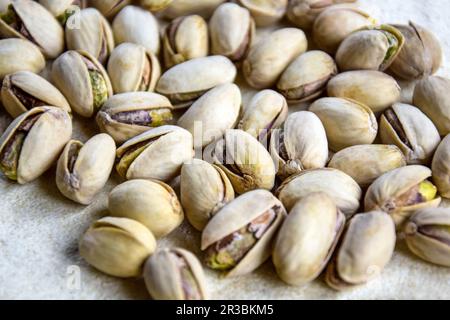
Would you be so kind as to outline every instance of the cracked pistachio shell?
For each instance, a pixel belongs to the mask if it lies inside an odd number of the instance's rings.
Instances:
[[[437,148],[432,161],[432,167],[431,165],[433,181],[437,187],[440,195],[446,198],[450,198],[450,139],[450,135],[447,135],[442,141]]]
[[[431,170],[425,166],[417,165],[410,165],[389,171],[374,181],[367,190],[364,201],[364,207],[365,211],[378,210],[384,211],[390,214],[397,226],[402,225],[407,218],[415,211],[422,208],[433,207],[439,206],[441,198],[436,196],[436,189],[432,184],[428,182],[426,188],[421,188],[416,192],[411,193],[414,187],[418,186],[431,177]],[[426,196],[420,195],[422,189]]]
[[[242,117],[238,124],[238,128],[250,134],[254,137],[261,141],[268,138],[273,130],[279,128],[286,119],[288,115],[288,105],[286,99],[280,94],[275,91],[268,89],[261,91],[254,95],[249,104],[244,110]]]
[[[345,216],[337,208],[332,199],[323,193],[314,193],[297,202],[288,215],[281,227],[276,239],[273,251],[272,259],[279,277],[288,284],[297,286],[305,284],[317,278],[325,267],[329,260],[344,228],[345,222]]]
[[[270,190],[274,187],[276,169],[272,159],[269,153],[262,144],[249,134],[241,130],[227,130],[223,138],[210,146],[213,148],[212,153],[214,164],[218,165],[226,174],[230,180],[236,192],[240,194],[256,189],[265,189]]]
[[[410,250],[419,257],[424,260],[445,267],[450,267],[450,211],[446,208],[428,208],[426,209],[418,210],[409,220],[404,229],[406,243]]]
[[[61,93],[61,92],[45,79],[29,71],[18,71],[5,77],[2,84],[1,93],[1,97],[2,103],[8,113],[15,118],[34,107],[41,106],[52,106],[59,107],[70,114],[71,110],[70,106],[66,99]]]
[[[95,197],[103,188],[108,180],[114,164],[116,148],[114,141],[108,134],[99,134],[94,136],[84,144],[80,141],[74,140],[69,141],[63,151],[58,161],[56,172],[56,184],[61,193],[68,198],[76,202],[86,205],[92,203]]]
[[[158,23],[155,17],[148,11],[139,7],[130,5],[123,8],[116,16],[113,21],[112,26],[115,41],[117,45],[126,42],[139,44],[155,54],[158,54],[160,49],[160,40]]]
[[[295,103],[308,101],[316,98],[320,96],[326,88],[328,81],[337,74],[337,67],[332,57],[326,53],[321,51],[309,51],[302,54],[293,61],[282,74],[277,84],[277,90],[285,96],[289,103]]]
[[[189,131],[194,137],[194,147],[203,147],[223,136],[226,130],[234,128],[239,116],[241,105],[241,93],[239,87],[234,84],[223,84],[212,89],[199,98],[181,117],[178,121],[179,126]],[[196,136],[198,131],[202,136]]]
[[[162,13],[163,16],[168,19],[173,19],[182,16],[193,14],[198,14],[205,18],[209,18],[216,8],[226,0],[204,0],[200,1],[196,0],[172,0]]]
[[[237,62],[241,61],[246,58],[252,45],[255,35],[255,23],[248,10],[233,3],[224,3],[218,7],[212,16],[209,22],[209,26],[211,42],[211,50],[213,54],[223,55],[227,57],[231,60]]]
[[[328,195],[336,204],[339,209],[348,217],[355,213],[358,209],[362,193],[360,186],[347,174],[339,170],[331,168],[323,168],[319,169],[301,171],[299,174],[292,176],[285,180],[277,190],[276,195],[284,205],[287,210],[291,210],[297,201],[312,193],[318,192],[322,192]]]
[[[173,189],[168,185],[162,182],[155,180],[148,180],[134,179],[121,184],[114,188],[109,195],[108,202],[108,208],[112,216],[117,217],[121,217],[135,220],[141,223],[149,229],[156,238],[164,237],[177,228],[182,222],[184,218],[183,210]]]
[[[379,145],[373,144],[371,145],[357,145],[343,149],[333,155],[328,165],[330,167],[343,171],[353,178],[360,186],[364,187],[369,185],[377,178],[387,172],[400,167],[406,166],[406,160],[400,149],[394,145]]]
[[[107,100],[104,105],[97,114],[96,119],[98,125],[101,131],[109,134],[118,143],[122,143],[148,130],[153,127],[169,124],[172,119],[172,106],[169,100],[165,97],[156,93],[146,92],[131,92],[127,93],[117,94]]]
[[[192,158],[194,154],[193,147],[193,137],[188,131],[180,127],[169,125],[165,125],[155,128],[153,128],[125,142],[122,146],[118,148],[116,154],[118,163],[116,167],[119,174],[124,178],[129,180],[134,179],[153,179],[165,181],[169,181],[178,175],[181,169],[182,164]]]
[[[308,44],[305,34],[302,30],[295,28],[282,28],[271,33],[262,39],[253,46],[243,64],[243,74],[248,84],[254,88],[259,89],[269,88],[276,84],[277,80],[292,61],[299,55],[306,52]]]
[[[254,244],[249,249],[236,263],[231,269],[226,270],[226,277],[243,275],[252,272],[267,260],[270,256],[272,248],[272,243],[276,235],[278,229],[286,215],[286,211],[281,202],[267,190],[253,190],[242,195],[235,199],[219,211],[208,223],[202,233],[201,240],[201,249],[206,250],[211,246],[213,249],[218,242],[247,226],[263,215],[269,213],[273,213],[274,217],[270,224],[256,240]],[[234,240],[239,242],[239,237],[230,240],[232,245]]]
[[[191,15],[189,16],[179,17],[171,22],[166,29],[162,40],[163,44],[163,53],[165,65],[168,68],[191,59],[205,57],[208,55],[209,48],[208,31],[208,26],[205,20],[200,15]]]
[[[123,43],[114,49],[109,59],[107,68],[108,74],[110,78],[114,93],[121,93],[141,91],[154,91],[157,82],[161,74],[161,68],[157,57],[152,52],[137,44],[129,43]]]
[[[181,180],[180,185],[181,203],[186,213],[186,216],[189,221],[197,230],[202,231],[208,222],[221,208],[234,199],[235,195],[233,187],[230,181],[223,170],[218,167],[200,159],[193,159],[192,162],[184,163],[181,172]]]
[[[107,18],[111,18],[115,16],[122,8],[128,5],[133,1],[130,0],[89,0],[91,6],[96,8],[101,14]]]
[[[248,9],[255,20],[257,26],[259,27],[268,26],[273,24],[282,19],[286,12],[288,0],[236,0],[237,3],[243,7]]]
[[[349,221],[343,234],[341,242],[335,253],[332,261],[328,266],[325,277],[326,283],[332,288],[338,290],[348,289],[356,286],[364,284],[380,275],[380,274],[391,259],[395,247],[396,239],[395,227],[393,221],[386,213],[378,211],[372,211],[370,212],[357,214]]]
[[[341,44],[336,54],[336,61],[341,71],[356,70],[373,70],[384,71],[391,65],[401,51],[403,47],[405,40],[401,32],[395,28],[389,25],[371,26],[355,32],[348,36]]]
[[[438,131],[432,121],[423,113],[417,108],[407,104],[398,103],[386,110],[380,119],[380,133],[381,141],[386,144],[395,144],[404,154],[408,164],[429,164],[436,149],[441,140]]]
[[[401,89],[395,79],[388,75],[379,71],[363,70],[357,71],[350,71],[339,74],[329,81],[327,90],[329,96],[334,97],[349,98],[360,102],[370,107],[373,112],[379,112],[389,107],[400,100],[401,93]]]
[[[140,0],[140,5],[150,11],[153,12],[159,11],[164,9],[168,7],[174,0]]]
[[[408,80],[412,80],[425,77],[436,73],[442,64],[443,54],[441,44],[434,34],[428,30],[410,21],[409,25],[393,25],[405,36],[405,45],[397,57],[391,65],[390,70],[398,77]]]
[[[236,68],[232,62],[227,58],[223,56],[208,56],[189,60],[173,67],[168,70],[162,75],[157,84],[156,91],[168,97],[171,101],[175,108],[181,108],[190,106],[193,102],[207,91],[221,84],[230,83],[234,82],[237,72]]]
[[[323,98],[316,101],[310,106],[309,110],[317,115],[321,121],[325,129],[330,149],[334,151],[338,151],[347,147],[363,144],[371,144],[376,139],[378,128],[378,124],[374,114],[370,108],[365,105],[354,100],[343,98]]]
[[[44,106],[34,108],[16,118],[9,126],[0,138],[0,169],[9,179],[17,181],[20,185],[33,181],[45,172],[57,161],[58,157],[66,144],[70,139],[72,132],[72,122],[68,113],[60,108]]]
[[[430,118],[437,128],[441,136],[447,135],[450,131],[450,98],[448,93],[450,92],[450,79],[435,76],[431,76],[418,82],[414,90],[413,103],[416,106]]]
[[[146,286],[152,298],[158,300],[204,300],[208,299],[208,295],[206,287],[206,281],[202,266],[195,255],[188,251],[180,248],[174,248],[170,249],[163,249],[158,251],[149,258],[145,264],[143,274]]]
[[[69,101],[73,111],[84,117],[92,117],[96,112],[112,94],[112,87],[107,73],[99,61],[85,51],[67,51],[54,61],[51,74],[53,82]]]
[[[276,164],[278,164],[278,175],[282,178],[286,178],[303,170],[320,168],[325,167],[328,159],[328,144],[325,130],[320,120],[314,113],[307,111],[301,111],[290,114],[284,124],[283,130],[277,130],[272,135],[270,143],[270,152]]]
[[[10,39],[6,39],[0,40],[0,80],[4,78],[7,75],[19,71],[29,71],[35,73],[42,71],[45,67],[45,59],[38,47],[29,41],[21,39],[12,38]]]
[[[27,0],[16,0],[12,2],[4,16],[0,18],[0,37],[5,38],[19,38],[30,41],[36,45],[42,52],[46,58],[53,59],[60,55],[64,49],[64,30],[54,16],[41,5],[35,1]],[[22,23],[17,23],[18,19]]]
[[[64,25],[67,21],[70,16],[76,12],[75,10],[83,9],[87,7],[87,0],[39,0],[38,2],[50,12],[60,23]],[[101,0],[96,2],[102,2]]]
[[[82,237],[79,244],[79,251],[81,256],[91,265],[97,269],[109,275],[119,277],[140,277],[143,265],[148,257],[156,250],[156,241],[152,233],[145,226],[138,222],[130,219],[124,218],[106,217],[94,222]]]

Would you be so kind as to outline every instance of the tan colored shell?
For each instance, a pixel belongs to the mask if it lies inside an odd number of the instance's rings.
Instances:
[[[170,186],[162,182],[155,180],[147,180],[135,179],[123,183],[114,188],[109,195],[108,202],[108,209],[112,216],[126,218],[135,220],[146,226],[153,234],[157,239],[165,236],[177,228],[182,222],[184,218],[183,210],[176,194]]]
[[[387,114],[383,114],[380,119],[380,136],[383,143],[388,144],[394,144],[401,149],[406,158],[407,164],[429,164],[436,149],[441,140],[438,131],[432,121],[416,107],[406,104],[397,103],[392,106],[392,110],[397,118],[404,133],[408,143],[401,139],[405,139],[399,136],[404,134],[399,133],[388,120]]]
[[[193,159],[192,162],[184,163],[181,172],[181,180],[180,184],[181,202],[186,214],[187,219],[197,230],[202,231],[208,222],[221,208],[234,199],[235,195],[234,190],[230,181],[222,169],[205,161],[198,159]]]
[[[378,124],[374,114],[370,108],[363,104],[351,99],[343,98],[323,98],[316,101],[310,106],[309,110],[317,115],[320,119],[326,131],[330,149],[336,152],[347,147],[363,144],[371,144],[376,139],[378,128]]]
[[[71,110],[70,106],[66,99],[57,88],[56,88],[49,82],[43,78],[29,71],[18,71],[5,77],[2,84],[1,93],[1,97],[2,103],[8,113],[14,118],[27,111],[32,107],[40,105],[46,105],[59,107],[70,114]],[[24,104],[24,100],[29,102],[28,97],[39,101],[37,105],[31,104]],[[18,96],[14,91],[17,90],[21,92]],[[23,94],[27,97],[21,100],[21,95]]]
[[[317,278],[325,267],[329,260],[343,230],[345,223],[345,217],[336,206],[330,197],[323,193],[315,193],[307,196],[298,202],[289,213],[286,219],[281,227],[276,239],[273,251],[272,259],[278,274],[282,280],[291,285],[303,285]]]
[[[386,173],[373,182],[367,190],[364,201],[364,207],[365,211],[378,210],[385,211],[391,215],[397,226],[401,225],[413,212],[419,209],[429,207],[438,207],[442,198],[437,197],[433,200],[406,207],[395,207],[394,200],[412,187],[425,180],[431,177],[431,170],[425,166],[415,165],[411,165],[395,169]]]
[[[450,237],[450,211],[446,208],[428,208],[419,210],[411,217],[404,230],[406,243],[411,251],[422,259],[435,264],[446,267],[450,267],[450,245],[449,241]]]
[[[16,0],[11,3],[12,8],[21,21],[28,35],[26,36],[9,25],[4,20],[0,19],[0,36],[3,38],[20,38],[25,40],[29,40],[37,46],[48,59],[53,59],[60,55],[64,49],[64,32],[61,26],[54,16],[41,5],[35,1],[25,0]]]
[[[302,54],[293,61],[282,74],[277,84],[277,88],[286,98],[290,102],[297,103],[311,100],[320,96],[326,88],[328,81],[337,74],[337,67],[332,57],[326,53],[318,50],[313,50]]]
[[[141,6],[153,12],[162,10],[169,6],[174,0],[140,0],[140,2],[139,2]]]
[[[194,137],[194,147],[203,147],[216,140],[221,138],[224,134],[226,130],[234,128],[239,117],[241,106],[241,93],[239,87],[234,84],[223,84],[212,89],[199,98],[178,120],[178,125],[189,131]],[[197,132],[202,135],[197,136]]]
[[[110,18],[115,16],[122,8],[131,3],[131,0],[90,0],[90,5],[96,8],[100,13],[107,18]]]
[[[169,100],[165,97],[156,93],[146,92],[131,92],[127,93],[117,94],[107,100],[104,105],[97,114],[96,119],[98,125],[101,131],[107,133],[112,136],[117,143],[122,143],[150,129],[153,125],[147,126],[120,122],[114,119],[113,116],[118,113],[125,112],[129,112],[141,110],[148,110],[163,109],[172,110],[173,108]]]
[[[359,145],[346,148],[334,154],[328,166],[342,171],[346,173],[354,179],[361,187],[365,187],[371,184],[376,179],[387,172],[400,167],[406,166],[406,161],[400,149],[394,145],[379,145],[373,144],[371,145]]]
[[[388,75],[379,71],[363,70],[357,71],[350,71],[339,74],[329,81],[327,90],[329,96],[334,97],[350,98],[365,104],[371,108],[375,112],[382,111],[400,100],[401,89],[395,79]]]
[[[325,279],[328,285],[334,289],[339,290],[347,289],[357,285],[361,285],[380,275],[380,274],[391,259],[395,247],[396,239],[395,227],[393,221],[386,213],[378,211],[356,214],[349,222],[344,233],[342,240],[336,252],[332,262],[328,266]]]
[[[82,237],[79,244],[79,251],[81,256],[91,265],[97,269],[109,275],[120,277],[138,277],[141,275],[142,267],[145,261],[156,249],[156,241],[153,235],[145,226],[138,222],[130,219],[122,218],[106,217],[94,222]]]
[[[219,5],[227,0],[201,0],[203,1],[195,0],[173,0],[165,9],[162,14],[165,18],[172,19],[182,16],[193,14],[198,14],[207,19]]]
[[[254,190],[240,196],[221,209],[208,223],[202,233],[201,242],[201,249],[205,250],[211,245],[243,227],[265,212],[275,207],[280,210],[276,218],[258,241],[234,268],[227,273],[227,277],[243,275],[251,272],[257,268],[269,258],[272,248],[272,242],[278,229],[286,215],[286,211],[280,201],[276,198],[267,190]]]
[[[303,53],[307,50],[308,42],[303,31],[295,28],[282,28],[271,33],[267,36],[263,38],[252,47],[247,57],[243,63],[243,73],[246,80],[249,85],[257,89],[261,89],[268,88],[276,84],[278,79],[289,64],[299,55]]]
[[[307,111],[299,111],[288,116],[284,124],[283,136],[284,148],[281,146],[280,137],[281,131],[278,130],[273,133],[270,143],[270,152],[275,162],[278,166],[278,175],[284,179],[303,170],[321,168],[325,167],[328,159],[328,144],[325,130],[320,120],[314,113]]]
[[[116,148],[114,141],[108,134],[98,134],[91,138],[84,144],[76,140],[72,140],[68,142],[59,159],[56,171],[56,184],[61,193],[68,198],[76,202],[87,205],[93,202],[95,197],[102,189],[108,180],[114,164]],[[78,149],[75,162],[71,164],[73,153],[73,148]]]
[[[194,297],[186,296],[186,291],[190,293],[194,292],[199,295],[198,300],[206,300],[208,297],[206,282],[202,266],[195,255],[188,251],[180,248],[173,248],[169,249],[163,249],[158,251],[149,258],[145,264],[143,273],[146,286],[152,298],[158,300],[193,300]],[[187,279],[187,281],[183,281],[181,272],[179,259],[182,259],[194,279]],[[195,282],[195,288],[184,287],[191,282]]]
[[[159,28],[158,23],[154,16],[148,11],[142,8],[136,6],[128,5],[119,12],[114,19],[112,25],[113,32],[116,45],[126,42],[139,44],[155,54],[159,54],[160,46]]]
[[[63,149],[65,145],[70,139],[72,132],[72,122],[68,113],[60,108],[44,106],[34,108],[16,118],[8,127],[2,135],[0,139],[0,154],[4,151],[12,137],[24,121],[38,114],[41,114],[30,130],[29,130],[21,147],[17,168],[17,183],[24,184],[34,180],[50,168],[57,160],[60,153]]]
[[[440,195],[446,198],[450,198],[450,178],[449,180],[450,172],[450,135],[447,135],[442,141],[437,148],[432,161],[432,167],[431,165],[433,181],[437,187]]]
[[[282,18],[285,15],[288,3],[288,0],[236,0],[236,2],[245,8],[249,10],[255,20],[257,26],[260,27],[272,25]]]
[[[297,201],[312,193],[319,192],[323,192],[333,199],[339,209],[348,217],[355,213],[358,209],[362,193],[361,189],[357,183],[349,176],[343,172],[332,168],[323,168],[321,169],[307,170],[286,179],[276,191],[276,195],[284,205],[287,210],[291,210]]]

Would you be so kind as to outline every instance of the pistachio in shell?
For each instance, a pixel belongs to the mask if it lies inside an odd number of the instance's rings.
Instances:
[[[87,7],[87,0],[39,0],[38,2],[48,10],[61,24],[61,25],[65,25],[69,18],[79,10]],[[101,0],[96,2],[102,2]]]
[[[153,12],[162,10],[168,7],[174,0],[140,0],[140,5],[150,11]]]
[[[438,146],[434,154],[431,167],[432,173],[433,181],[438,189],[440,195],[445,198],[450,198],[450,178],[449,180],[450,172],[450,135],[447,135]]]
[[[90,5],[97,9],[101,14],[107,18],[111,18],[115,16],[122,8],[128,5],[133,1],[131,0],[88,0],[90,1]]]
[[[288,0],[236,0],[237,3],[243,7],[248,9],[255,20],[257,26],[262,27],[271,25],[282,19],[286,12]]]
[[[200,1],[196,0],[174,0],[169,3],[162,12],[162,16],[168,19],[173,19],[178,17],[183,16],[194,14],[198,14],[205,18],[209,18],[216,8],[227,0],[204,0]]]

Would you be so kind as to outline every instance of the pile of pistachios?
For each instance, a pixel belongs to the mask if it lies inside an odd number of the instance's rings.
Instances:
[[[113,173],[124,181],[110,192],[108,202],[109,216],[94,222],[80,239],[79,254],[96,269],[115,277],[143,277],[153,299],[206,299],[208,295],[202,264],[228,277],[251,273],[271,257],[276,273],[286,284],[299,286],[321,277],[332,289],[341,290],[363,285],[381,273],[392,257],[397,240],[405,240],[410,250],[425,261],[450,268],[450,209],[440,207],[441,197],[450,199],[450,79],[434,76],[442,64],[442,48],[433,33],[411,21],[408,25],[380,24],[350,0],[140,0],[0,0],[0,73],[2,106],[14,119],[0,138],[0,168],[4,177],[22,184],[31,182],[51,168],[56,168],[56,186],[65,197],[84,205],[92,204]],[[202,258],[182,248],[157,248],[157,240],[175,231],[185,220],[201,235]],[[100,133],[83,142],[72,139],[72,123],[95,120]],[[412,101],[402,101],[399,79],[416,84]],[[244,82],[259,92],[243,107],[241,88]],[[270,33],[257,39],[256,28],[269,27]],[[289,112],[289,108],[303,102],[303,111]]]

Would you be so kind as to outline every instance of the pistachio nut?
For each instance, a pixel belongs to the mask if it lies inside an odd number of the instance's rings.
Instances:
[[[429,208],[419,210],[410,218],[404,229],[406,243],[410,250],[415,254],[422,259],[435,264],[446,267],[450,267],[450,211],[446,208]]]
[[[227,0],[204,0],[200,1],[196,0],[172,0],[162,13],[165,18],[172,19],[183,16],[194,14],[198,14],[207,19],[219,5]]]
[[[181,181],[180,183],[181,203],[186,213],[186,216],[189,221],[197,230],[202,231],[208,222],[221,208],[234,199],[235,195],[233,187],[225,172],[216,165],[211,164],[205,161],[198,159],[194,159],[190,162],[183,164],[181,171]]]
[[[333,259],[327,268],[325,278],[326,283],[332,288],[336,290],[342,290],[351,288],[355,286],[362,285],[380,275],[380,274],[391,259],[395,247],[396,239],[395,227],[393,221],[386,213],[378,211],[372,211],[366,213],[356,214],[349,222],[345,229],[341,242],[334,255]]]
[[[128,5],[133,1],[131,0],[89,0],[91,6],[95,7],[101,14],[107,18],[111,18],[115,16],[122,8]]]
[[[389,171],[374,181],[367,191],[364,201],[364,211],[381,210],[390,214],[397,226],[401,226],[410,215],[415,211],[422,208],[433,207],[437,207],[440,203],[441,199],[437,194],[437,189],[435,185],[428,180],[432,174],[429,168],[419,165],[410,165]]]
[[[355,213],[358,209],[362,193],[361,189],[357,183],[350,176],[343,172],[332,168],[320,168],[322,169],[307,170],[292,176],[285,180],[276,191],[276,195],[284,205],[287,210],[291,210],[294,206],[296,202],[312,193],[322,192],[328,195],[336,204],[339,209],[348,217]]]
[[[268,89],[266,89],[255,94],[244,111],[241,119],[238,124],[238,129],[245,131],[260,141],[263,141],[268,138],[273,130],[279,128],[286,119],[288,115],[288,105],[286,99],[280,94],[275,91]]]
[[[113,189],[109,195],[108,202],[108,208],[112,216],[133,219],[145,225],[157,239],[165,236],[177,228],[182,222],[184,218],[183,210],[173,189],[168,185],[162,182],[155,180],[145,180],[138,179],[131,180],[119,185]]]
[[[65,145],[70,139],[72,132],[72,122],[68,113],[60,108],[43,106],[34,108],[16,118],[9,126],[0,138],[0,169],[6,177],[19,183],[24,184],[33,180],[40,176],[54,164]]]
[[[328,81],[337,74],[337,67],[332,57],[326,53],[321,51],[309,51],[302,54],[293,61],[282,74],[277,84],[277,89],[285,96],[288,101],[293,103],[309,101],[320,96],[326,88]]]
[[[109,275],[120,277],[137,277],[141,275],[142,267],[146,260],[156,250],[156,241],[152,233],[145,226],[138,222],[130,219],[124,218],[106,217],[94,222],[82,237],[79,244],[79,251],[81,256],[91,265],[97,269]]]
[[[450,135],[447,135],[442,141],[437,148],[434,154],[431,167],[433,180],[441,196],[446,198],[450,198],[450,178],[449,180],[450,172]]]
[[[117,44],[127,42],[139,44],[155,54],[159,54],[160,46],[159,28],[158,23],[154,16],[148,11],[139,7],[130,5],[123,8],[116,16],[113,21],[112,26],[115,42]]]
[[[236,0],[237,3],[243,7],[248,9],[255,20],[257,26],[259,27],[268,26],[273,24],[282,19],[286,12],[288,0]]]
[[[163,53],[165,65],[168,68],[191,59],[205,57],[208,55],[209,48],[208,33],[208,26],[205,20],[200,15],[191,15],[189,16],[179,17],[174,20],[167,26],[162,40],[163,44]]]
[[[66,52],[56,59],[53,63],[51,75],[54,83],[67,99],[71,106],[73,111],[84,117],[91,117],[97,112],[112,94],[112,87],[108,76],[101,63],[88,53],[84,51],[71,51]]]
[[[206,57],[193,59],[177,65],[166,71],[160,78],[155,91],[168,97],[171,101],[175,108],[181,108],[190,106],[193,102],[207,91],[221,84],[230,83],[234,82],[237,72],[236,68],[232,62],[227,58],[222,56],[210,56]]]
[[[224,3],[216,9],[209,22],[209,26],[211,42],[211,50],[213,54],[222,55],[226,56],[231,60],[237,62],[244,60],[247,56],[252,45],[255,35],[255,23],[248,10],[233,3]]]
[[[96,119],[98,125],[101,131],[109,134],[118,143],[122,143],[152,128],[168,124],[172,121],[172,106],[169,100],[165,97],[158,94],[147,92],[129,92],[115,95],[108,99],[97,114]]]
[[[397,103],[390,108],[386,109],[380,119],[380,136],[383,143],[388,144],[395,144],[402,151],[406,158],[407,164],[429,164],[434,153],[441,139],[437,129],[431,120],[417,108],[407,104]]]
[[[340,237],[345,225],[345,216],[337,208],[335,204],[330,197],[323,193],[314,193],[298,201],[289,213],[282,225],[276,239],[273,251],[272,259],[279,277],[285,282],[291,285],[303,285],[317,278],[326,266]]]
[[[114,49],[109,59],[107,69],[110,80],[115,94],[120,93],[140,91],[154,91],[157,82],[161,74],[161,68],[157,57],[152,52],[137,44],[129,43],[123,43]]]
[[[52,106],[59,107],[70,114],[71,110],[70,106],[66,99],[61,93],[61,92],[45,79],[29,71],[19,71],[12,74],[7,75],[3,80],[1,91],[1,98],[3,105],[8,113],[15,118],[29,110],[35,107],[44,106]]]
[[[65,25],[69,18],[79,10],[87,7],[87,0],[39,0],[38,2],[43,6],[63,25]],[[101,2],[100,0],[96,2]]]
[[[441,136],[444,136],[450,133],[450,108],[448,107],[450,104],[450,98],[447,93],[450,92],[450,79],[435,76],[431,76],[418,82],[414,90],[413,103],[416,106],[430,118],[437,128]]]
[[[442,64],[443,56],[442,48],[440,42],[432,32],[410,21],[409,25],[394,25],[403,35],[405,39],[405,44],[399,55],[397,57],[392,64],[390,70],[397,76],[407,80],[411,80],[425,77],[436,73]]]
[[[371,26],[355,32],[348,36],[340,45],[336,54],[336,61],[341,71],[358,70],[375,70],[384,71],[391,65],[401,51],[405,41],[404,37],[401,32],[394,27],[389,25],[383,25],[379,26]]]
[[[336,152],[340,150],[351,146],[363,144],[372,144],[377,135],[378,127],[377,121],[374,114],[371,109],[364,104],[348,98],[323,98],[316,101],[310,106],[309,110],[317,115],[321,121],[325,129],[330,149]]]
[[[286,178],[303,170],[319,168],[325,167],[328,159],[328,144],[325,130],[320,120],[314,113],[307,111],[302,111],[290,114],[284,124],[283,130],[276,130],[272,135],[270,142],[270,152],[274,160],[275,164],[278,164],[278,175],[282,178]]]
[[[273,188],[275,180],[275,166],[269,153],[262,144],[249,134],[241,130],[227,130],[223,138],[212,145],[212,158],[215,164],[223,170],[230,180],[236,192],[240,194],[256,189],[265,189],[270,190]]]
[[[45,67],[45,59],[38,47],[29,41],[21,39],[12,38],[10,39],[4,39],[0,40],[0,81],[7,75],[19,71],[29,71],[35,73],[42,71]]]
[[[0,37],[5,38],[18,38],[28,40],[36,45],[42,52],[46,58],[54,59],[62,53],[64,49],[64,31],[60,24],[53,15],[37,2],[29,0],[14,0],[8,7],[7,12],[0,15]]]
[[[216,270],[225,271],[227,276],[234,276],[243,275],[252,272],[268,259],[271,253],[272,243],[278,228],[286,215],[286,211],[280,201],[273,196],[268,190],[254,190],[240,196],[221,209],[208,223],[202,233],[201,242],[201,249],[205,251],[205,261],[207,266]]]
[[[151,129],[125,142],[122,146],[117,149],[117,163],[116,168],[120,176],[127,179],[155,179],[165,181],[169,181],[178,175],[181,169],[182,164],[193,158],[193,136],[186,130],[177,126],[166,125]]]
[[[360,70],[356,71],[349,71],[339,74],[330,80],[327,87],[328,95],[332,97],[350,98],[360,102],[371,108],[373,112],[379,112],[391,106],[400,100],[401,93],[401,89],[395,79],[388,75],[379,71],[367,70]]]
[[[166,8],[171,4],[173,0],[140,0],[140,5],[148,10],[153,12],[162,10]]]
[[[187,130],[194,136],[194,147],[203,147],[223,136],[226,130],[234,128],[239,116],[241,105],[241,93],[238,86],[234,84],[223,84],[212,89],[199,98],[178,120],[178,125]],[[200,136],[196,135],[200,132]]]
[[[264,37],[251,48],[247,57],[243,63],[243,73],[246,80],[249,85],[257,89],[261,89],[268,88],[276,84],[278,79],[289,64],[299,55],[306,52],[308,44],[305,34],[302,30],[294,28],[283,28],[270,33],[268,36]]]
[[[353,178],[360,186],[365,187],[369,185],[377,178],[387,172],[400,167],[406,166],[406,160],[400,149],[394,145],[389,145],[373,144],[371,145],[357,145],[343,149],[333,155],[328,165],[330,167],[343,171]]]
[[[153,299],[162,300],[205,300],[208,296],[206,289],[206,282],[202,266],[195,255],[188,251],[180,248],[174,248],[172,249],[163,249],[158,251],[149,258],[145,264],[143,273],[146,286]]]

